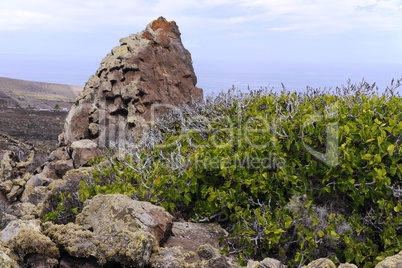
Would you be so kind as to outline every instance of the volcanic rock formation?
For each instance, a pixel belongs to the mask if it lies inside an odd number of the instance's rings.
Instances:
[[[188,103],[193,99],[202,98],[202,89],[196,87],[197,79],[192,64],[191,55],[182,44],[178,27],[174,21],[170,22],[161,17],[148,25],[144,31],[121,39],[120,46],[114,48],[103,60],[95,75],[90,77],[83,91],[73,106],[67,118],[64,131],[59,137],[60,145],[70,145],[75,141],[85,139],[92,139],[101,147],[107,147],[110,142],[119,142],[137,137],[139,130],[145,122],[153,120],[155,115],[162,113],[176,105]]]

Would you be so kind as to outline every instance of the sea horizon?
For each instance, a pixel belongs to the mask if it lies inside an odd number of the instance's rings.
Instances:
[[[358,84],[363,80],[370,84],[375,84],[379,88],[379,92],[383,92],[391,83],[392,79],[402,79],[402,64],[350,63],[296,62],[243,61],[239,60],[194,60],[194,67],[198,82],[197,86],[204,90],[204,95],[218,94],[223,91],[227,91],[234,86],[242,91],[255,90],[262,88],[271,88],[275,91],[280,92],[283,84],[290,92],[304,92],[307,87],[314,88],[335,88],[346,84],[350,78],[352,84]],[[0,55],[0,76],[10,78],[41,82],[64,84],[84,87],[90,76],[94,75],[100,64],[101,60],[93,57],[80,58],[76,57],[52,57],[13,55]]]

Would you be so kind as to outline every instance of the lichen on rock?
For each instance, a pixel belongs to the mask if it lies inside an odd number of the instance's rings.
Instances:
[[[59,225],[48,222],[43,224],[43,233],[54,241],[58,246],[64,250],[71,256],[79,258],[87,258],[91,256],[96,256],[96,247],[94,241],[93,233],[78,225],[73,223],[69,223],[66,225]]]
[[[172,224],[172,216],[161,207],[156,206],[146,202],[134,200],[124,195],[113,194],[109,195],[97,195],[92,199],[86,201],[82,212],[76,217],[76,223],[90,229],[91,227],[96,235],[108,231],[113,231],[117,232],[121,230],[126,230],[130,232],[136,232],[142,230],[151,234],[154,236],[158,244],[161,244],[169,234]]]
[[[183,253],[183,247],[173,247],[169,248],[158,248],[152,255],[150,261],[150,268],[163,268],[167,267],[172,268],[195,268],[195,265],[187,263],[186,260],[192,257],[189,253]]]
[[[376,265],[375,268],[401,268],[402,266],[402,251],[397,254],[392,256],[387,257]]]
[[[175,22],[169,22],[161,17],[149,24],[144,31],[121,39],[120,46],[115,47],[102,61],[94,76],[89,79],[83,91],[71,109],[67,117],[64,132],[59,138],[61,145],[70,145],[76,140],[89,139],[94,140],[101,147],[107,147],[113,143],[118,143],[138,138],[141,128],[147,121],[151,121],[159,114],[170,109],[176,105],[189,103],[194,99],[202,98],[202,90],[196,87],[197,79],[193,69],[191,55],[189,51],[185,49],[181,41],[179,29]]]
[[[59,257],[59,251],[55,243],[52,242],[50,238],[46,236],[41,232],[40,221],[36,220],[16,220],[9,223],[0,233],[0,240],[9,248],[18,255],[21,259],[28,254],[41,254],[53,258]]]
[[[330,260],[326,258],[321,258],[316,260],[315,260],[311,262],[307,265],[307,268],[336,268],[336,265]]]
[[[96,258],[102,263],[109,261],[115,261],[128,266],[142,267],[148,264],[152,252],[157,249],[157,245],[161,243],[169,233],[172,223],[172,216],[163,209],[146,202],[136,201],[125,195],[97,195],[92,199],[85,202],[83,211],[76,217],[76,223],[93,232],[94,242],[96,246]]]
[[[0,239],[0,267],[5,268],[18,268],[19,266],[15,260],[11,257],[12,254],[9,248],[4,247],[2,242]]]

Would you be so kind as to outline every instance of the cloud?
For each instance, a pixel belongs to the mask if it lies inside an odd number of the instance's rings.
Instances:
[[[402,24],[402,18],[401,1],[395,0],[355,0],[357,1],[343,0],[332,1],[324,0],[283,0],[279,1],[271,0],[246,0],[241,4],[246,8],[254,10],[256,12],[264,13],[266,17],[266,21],[272,23],[273,27],[267,27],[267,30],[276,31],[302,31],[308,33],[338,33],[356,29],[387,30],[400,28]]]
[[[306,33],[338,33],[356,29],[395,30],[400,29],[402,24],[402,0],[336,0],[234,0],[96,0],[39,0],[35,1],[27,0],[15,0],[2,3],[0,14],[0,31],[12,31],[21,30],[52,31],[72,30],[77,31],[90,31],[110,26],[123,26],[137,24],[142,25],[157,17],[162,15],[178,21],[183,21],[199,30],[219,30],[229,26],[239,26],[239,31],[249,28],[278,32],[302,31]]]
[[[16,31],[34,27],[40,27],[44,25],[55,21],[57,19],[50,15],[35,11],[21,10],[16,9],[12,10],[2,9],[0,12],[0,30],[5,31]]]
[[[373,49],[394,58],[399,57],[402,44],[402,1],[398,0],[273,0],[34,0],[14,0],[3,2],[0,11],[0,32],[3,42],[2,53],[18,53],[22,50],[28,52],[42,49],[48,53],[53,46],[64,51],[59,53],[80,54],[101,54],[117,43],[118,38],[143,30],[146,24],[161,15],[170,20],[175,20],[179,25],[184,43],[196,53],[216,53],[216,56],[236,57],[245,51],[251,51],[245,57],[255,53],[257,58],[267,51],[278,51],[266,57],[273,57],[292,50],[300,54],[288,56],[297,58],[307,50],[317,51],[326,47],[336,49],[343,47],[352,48],[365,46],[370,42],[374,42]],[[25,44],[26,35],[30,37],[30,45],[17,50],[16,44]],[[86,42],[93,44],[86,48],[82,48]],[[35,38],[38,45],[34,48],[32,44]],[[91,40],[97,40],[95,46]],[[388,49],[381,49],[388,44]],[[20,38],[18,42],[15,37]]]

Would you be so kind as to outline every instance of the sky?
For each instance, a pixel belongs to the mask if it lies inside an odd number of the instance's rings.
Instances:
[[[282,62],[292,61],[299,62],[402,63],[402,1],[395,0],[198,0],[26,0],[7,0],[2,2],[0,12],[0,55],[25,55],[41,57],[92,58],[102,59],[113,47],[117,46],[120,38],[142,31],[148,23],[162,15],[169,21],[174,20],[179,25],[184,45],[191,53],[194,61],[211,60],[265,61]]]

